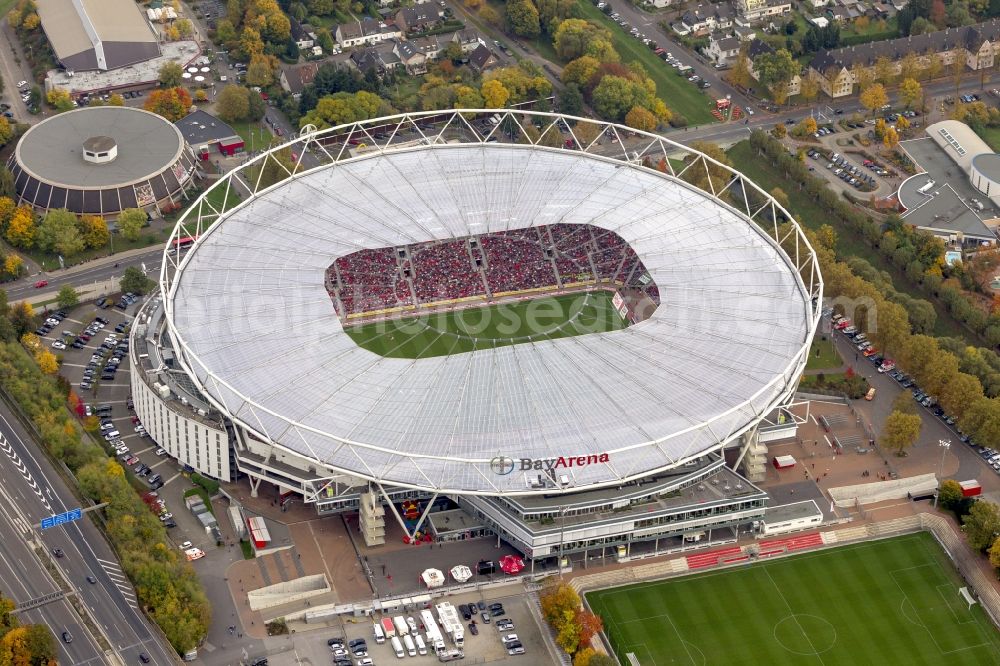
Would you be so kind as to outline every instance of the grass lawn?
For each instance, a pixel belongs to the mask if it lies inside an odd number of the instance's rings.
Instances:
[[[837,353],[832,342],[828,339],[822,339],[816,338],[813,342],[811,347],[806,369],[811,370],[836,369],[842,365],[843,361]]]
[[[770,191],[775,187],[780,187],[788,195],[791,205],[789,210],[803,226],[815,230],[830,221],[830,215],[804,192],[799,190],[769,164],[754,153],[748,141],[742,141],[731,148],[727,153],[735,168],[750,176],[763,189]],[[838,236],[837,252],[840,257],[856,256],[866,260],[879,270],[889,273],[896,289],[913,297],[928,300],[925,294],[912,286],[903,273],[867,244],[854,232],[835,225]],[[931,299],[937,313],[937,318],[934,331],[934,335],[967,338],[969,331],[954,321],[941,305]]]
[[[346,331],[358,345],[382,356],[400,358],[422,358],[454,354],[515,344],[599,332],[618,330],[627,326],[611,305],[612,295],[604,291],[540,298],[528,301],[411,317],[348,327]]]
[[[605,628],[622,664],[628,664],[627,653],[633,653],[642,666],[725,664],[729,666],[787,665],[924,664],[975,665],[996,664],[1000,648],[1000,635],[977,604],[970,611],[957,591],[964,584],[930,534],[917,534],[671,580],[594,592],[586,595],[595,612],[603,617]]]
[[[975,130],[983,140],[995,151],[1000,152],[1000,127],[980,127]]]
[[[657,86],[657,94],[666,103],[669,108],[680,112],[691,126],[717,122],[711,114],[711,103],[714,99],[683,78],[676,75],[675,70],[660,59],[640,41],[635,39],[605,15],[587,0],[578,0],[577,6],[583,18],[594,20],[608,28],[611,32],[614,44],[624,63],[639,61]],[[657,33],[655,41],[665,48],[671,50],[665,37]]]
[[[263,122],[254,122],[245,121],[231,124],[245,143],[245,150],[248,152],[259,150],[269,146],[273,135]]]

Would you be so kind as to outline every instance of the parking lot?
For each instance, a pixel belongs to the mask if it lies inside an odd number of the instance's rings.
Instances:
[[[493,598],[469,594],[446,598],[457,610],[461,604],[482,602],[488,613],[489,604],[500,603],[503,607],[503,616],[491,617],[490,624],[485,624],[479,617],[476,626],[477,635],[473,635],[469,626],[471,621],[465,621],[464,660],[457,663],[484,663],[510,659],[511,663],[538,664],[551,663],[551,657],[523,596],[504,596]],[[397,659],[389,638],[382,645],[374,641],[373,624],[379,618],[342,618],[342,627],[305,632],[299,627],[291,640],[293,649],[268,656],[269,666],[291,666],[302,663],[323,664],[336,664],[336,659],[329,643],[333,639],[343,639],[344,652],[354,652],[348,642],[358,639],[365,639],[367,654],[374,664],[396,663]],[[441,662],[428,646],[428,654],[405,658],[405,663],[427,666]],[[515,633],[525,653],[510,655],[500,638]],[[411,617],[423,636],[419,611],[404,612],[404,617]],[[502,617],[510,620],[510,628],[499,631],[495,625]],[[510,595],[512,588],[494,591],[494,594]],[[449,650],[455,647],[446,635],[445,643]],[[432,607],[431,611],[436,619],[437,615]],[[345,656],[340,659],[346,665]]]
[[[106,451],[163,498],[163,507],[150,506],[161,517],[173,540],[178,544],[189,539],[203,547],[215,542],[184,507],[181,495],[193,485],[183,478],[166,488],[162,487],[180,477],[181,469],[147,434],[132,409],[129,375],[128,334],[139,298],[98,300],[103,307],[90,303],[49,315],[50,319],[36,331],[43,343],[62,359],[60,371],[81,401],[78,413],[88,427],[94,429],[94,437],[105,442]]]

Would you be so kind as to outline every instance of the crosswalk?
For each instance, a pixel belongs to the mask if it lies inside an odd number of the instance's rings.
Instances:
[[[119,565],[115,562],[97,558],[98,562],[121,593],[129,605],[137,610],[139,609],[134,592],[126,577],[122,571]]]

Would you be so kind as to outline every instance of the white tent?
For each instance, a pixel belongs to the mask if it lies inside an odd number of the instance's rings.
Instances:
[[[440,570],[431,568],[426,570],[421,574],[421,578],[428,588],[434,588],[442,586],[445,581],[445,576]]]
[[[458,582],[462,583],[468,581],[472,576],[472,572],[470,568],[464,565],[457,565],[450,570],[451,576]]]

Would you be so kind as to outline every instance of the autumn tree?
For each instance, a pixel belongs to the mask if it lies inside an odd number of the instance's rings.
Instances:
[[[10,142],[14,135],[14,129],[6,117],[0,116],[0,146],[5,145]]]
[[[680,178],[703,190],[710,193],[718,193],[728,182],[733,177],[729,170],[697,155],[690,155],[684,159],[686,164],[690,164],[684,171]],[[691,144],[691,148],[715,160],[723,165],[731,166],[731,162],[725,152],[716,144],[708,142],[696,141]]]
[[[800,95],[803,101],[807,102],[811,102],[817,98],[820,88],[819,82],[811,76],[806,76],[801,79],[800,86]]]
[[[174,87],[160,90],[155,90],[150,93],[144,104],[144,109],[162,116],[172,122],[176,122],[188,114],[192,103],[190,95],[186,89],[181,87]]]
[[[119,233],[128,241],[134,241],[138,239],[142,229],[146,223],[147,219],[147,214],[141,208],[124,209],[119,215],[116,225]]]
[[[106,222],[103,217],[92,215],[85,215],[80,218],[79,223],[80,231],[88,248],[95,248],[102,247],[108,244],[110,239],[110,233]]]
[[[753,80],[750,72],[748,50],[748,43],[744,42],[741,46],[739,54],[733,64],[732,68],[724,77],[733,85],[745,89],[749,88],[752,84]]]
[[[889,126],[886,130],[883,136],[883,142],[886,148],[891,150],[898,145],[899,139],[898,132],[894,126]]]
[[[74,108],[73,100],[70,94],[67,90],[59,88],[53,88],[46,93],[46,102],[58,112],[64,112]]]
[[[15,278],[19,278],[24,267],[24,261],[18,254],[11,252],[4,257],[2,269],[4,274],[8,277],[17,279]]]
[[[922,420],[919,415],[905,413],[894,411],[887,418],[879,442],[882,447],[893,451],[898,455],[903,455],[905,451],[915,443],[919,436],[922,426]]]
[[[649,111],[643,107],[639,106],[635,106],[625,115],[625,124],[635,129],[651,132],[655,130],[658,124],[657,118]]]
[[[274,81],[274,73],[276,66],[273,56],[269,56],[262,54],[254,54],[250,59],[245,78],[247,84],[251,86],[264,87],[270,86]]]
[[[57,359],[53,353],[44,348],[36,352],[35,357],[36,362],[43,373],[47,375],[54,375],[58,372],[59,364]]]
[[[108,102],[108,106],[115,106],[120,107],[125,105],[124,98],[121,94],[117,93],[113,93],[109,98]]]
[[[17,207],[10,220],[7,226],[5,234],[8,241],[15,247],[28,248],[33,247],[36,233],[36,220],[35,215],[30,206],[22,205]]]
[[[601,68],[601,62],[591,56],[584,55],[571,61],[564,66],[561,75],[561,80],[566,84],[574,83],[582,89],[587,87],[589,83]]]
[[[787,130],[786,126],[782,123],[777,123],[772,129],[772,133],[774,137],[780,140],[784,138],[787,134]]]
[[[1000,569],[1000,536],[997,536],[989,550],[989,560],[991,565],[996,568]]]
[[[482,84],[481,93],[487,108],[503,108],[506,104],[511,94],[500,81],[496,79],[491,79]]]
[[[882,83],[875,83],[862,90],[859,99],[860,104],[865,108],[872,112],[874,117],[875,112],[888,103],[888,96]]]
[[[173,61],[168,61],[159,68],[158,75],[158,79],[162,87],[167,88],[173,88],[181,85],[183,81],[183,75],[184,71],[182,65]]]
[[[901,83],[899,89],[899,100],[908,108],[915,106],[919,106],[923,96],[923,92],[921,84],[913,78],[905,78]]]
[[[564,61],[571,61],[587,54],[591,42],[596,39],[611,40],[611,35],[606,29],[592,22],[575,18],[571,18],[561,21],[553,36],[553,45],[560,58]]]

